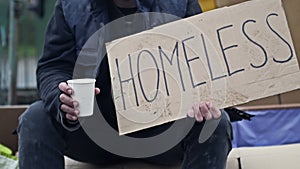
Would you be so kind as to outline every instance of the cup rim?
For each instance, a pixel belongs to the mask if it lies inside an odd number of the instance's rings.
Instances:
[[[95,79],[89,78],[83,78],[79,79],[73,79],[67,80],[67,83],[70,84],[85,84],[94,83],[97,81]]]

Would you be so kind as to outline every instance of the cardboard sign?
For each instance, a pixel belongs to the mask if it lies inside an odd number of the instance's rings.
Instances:
[[[108,54],[113,89],[113,93],[116,109],[120,134],[124,134],[158,125],[185,117],[188,110],[196,101],[212,101],[215,106],[222,108],[236,105],[300,88],[300,73],[296,55],[283,8],[280,0],[254,0],[230,7],[222,8],[160,26],[150,30],[127,37],[116,40],[106,45]]]

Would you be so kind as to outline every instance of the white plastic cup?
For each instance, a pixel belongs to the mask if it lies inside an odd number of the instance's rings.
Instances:
[[[79,110],[80,113],[79,113],[78,117],[85,117],[93,115],[94,104],[95,90],[95,79],[90,79],[87,78],[83,79],[76,79],[68,80],[67,82],[69,86],[73,89],[73,93],[71,96],[74,100],[78,101],[79,105],[76,109]]]

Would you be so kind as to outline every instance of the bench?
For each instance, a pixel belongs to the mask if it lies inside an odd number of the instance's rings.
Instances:
[[[300,151],[300,144],[289,144],[291,145],[269,146],[257,147],[235,148],[230,152],[227,162],[227,169],[285,169],[283,168],[290,169],[299,169]],[[65,162],[66,169],[180,169],[180,166],[167,167],[157,166],[152,165],[139,162],[138,161],[129,163],[125,163],[108,167],[95,166],[87,164],[72,160],[66,157]]]

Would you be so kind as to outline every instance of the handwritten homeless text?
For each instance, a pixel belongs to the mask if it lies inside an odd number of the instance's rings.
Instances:
[[[135,96],[136,106],[139,106],[139,102],[137,94],[137,90],[139,87],[143,97],[147,102],[151,102],[155,100],[158,94],[160,85],[160,76],[163,75],[163,82],[167,96],[170,96],[166,75],[165,64],[169,64],[177,67],[177,72],[180,76],[180,82],[183,93],[185,90],[186,82],[183,81],[183,74],[181,66],[187,66],[188,70],[188,75],[190,78],[190,84],[193,88],[197,88],[198,86],[207,84],[207,81],[196,82],[192,71],[197,71],[197,67],[192,67],[191,62],[196,62],[200,60],[200,56],[189,56],[186,47],[189,42],[195,40],[195,35],[179,41],[176,41],[171,56],[168,56],[161,45],[158,46],[156,51],[148,49],[141,49],[136,56],[132,56],[129,52],[127,56],[128,65],[123,64],[122,66],[127,66],[128,72],[124,74],[129,74],[129,78],[123,77],[120,71],[119,59],[115,58],[115,62],[118,74],[118,78],[121,88],[121,92],[124,110],[126,110],[126,103],[122,85],[131,81]],[[267,65],[268,61],[271,61],[280,64],[288,62],[295,56],[291,44],[272,27],[269,19],[271,16],[278,17],[278,14],[272,13],[267,16],[266,23],[271,32],[276,36],[279,44],[278,48],[286,48],[290,52],[285,53],[285,56],[273,56],[271,60],[266,47],[251,38],[251,35],[248,35],[246,31],[248,24],[255,24],[256,20],[248,20],[243,23],[242,30],[243,34],[246,38],[248,40],[261,51],[262,54],[254,57],[260,57],[261,63],[249,63],[252,69],[257,69],[262,68]],[[210,58],[207,47],[204,35],[201,33],[201,42],[198,42],[204,49],[202,56],[206,58],[207,64],[209,70],[210,76],[209,80],[213,81],[240,73],[246,70],[243,68],[232,70],[230,65],[228,55],[225,53],[230,50],[234,50],[240,46],[238,44],[234,44],[227,46],[223,45],[222,33],[231,29],[234,25],[227,25],[216,30],[217,38],[218,36],[219,48],[222,53],[222,60],[225,64],[227,72],[221,75],[214,74],[212,64],[210,62]],[[145,57],[149,57],[153,61],[148,63],[151,64],[156,71],[156,76],[151,83],[156,83],[154,98],[148,98],[145,92],[141,78],[142,74],[141,70],[141,63]],[[133,68],[136,68],[137,76],[137,83],[134,77]],[[186,65],[180,65],[180,57],[184,57],[184,61]],[[183,51],[183,56],[179,56],[179,48],[181,47]],[[137,57],[137,61],[133,64],[131,57]],[[175,62],[174,56],[176,58]]]

